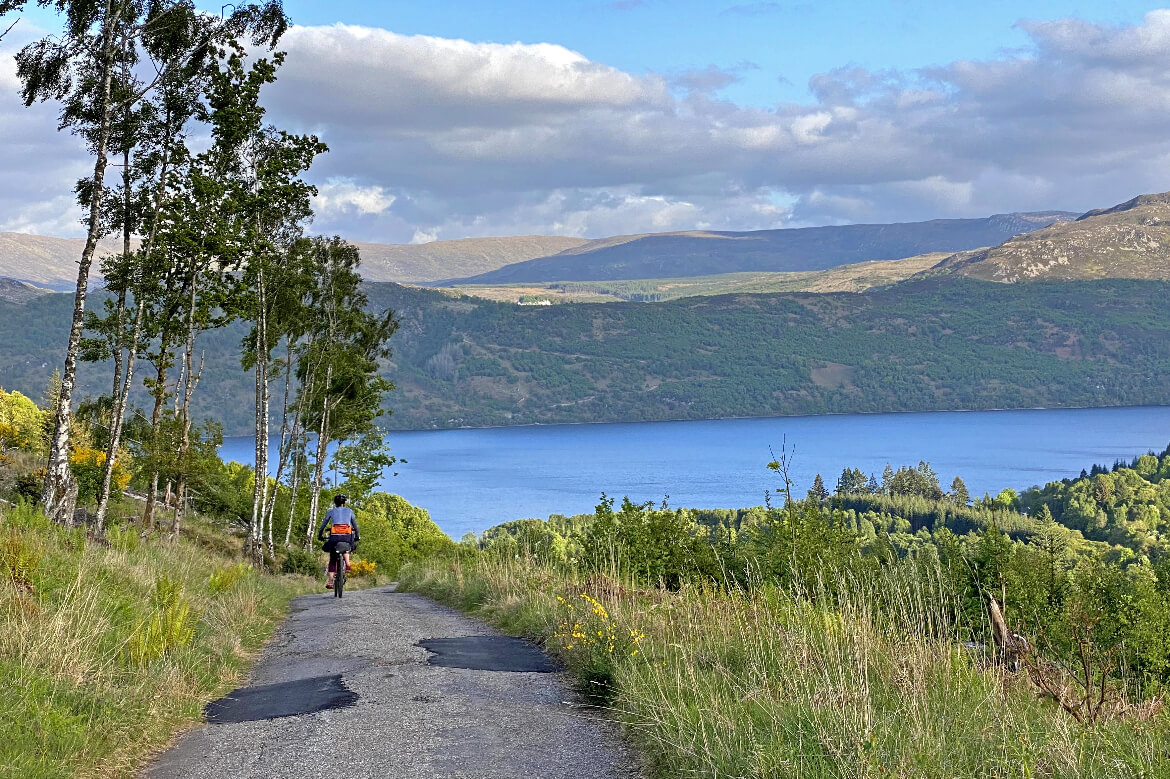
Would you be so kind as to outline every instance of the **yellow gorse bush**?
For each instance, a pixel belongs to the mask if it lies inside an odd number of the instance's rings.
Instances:
[[[376,563],[364,560],[357,560],[352,563],[351,568],[350,575],[354,577],[365,577],[374,576],[376,569]]]
[[[557,596],[557,601],[562,613],[553,637],[564,651],[583,651],[588,652],[598,650],[607,655],[624,654],[634,656],[638,654],[637,645],[645,636],[637,630],[621,628],[602,603],[586,593],[580,593],[578,597],[583,602],[580,609],[565,597]]]
[[[73,447],[69,457],[70,465],[76,470],[87,467],[97,469],[104,467],[106,460],[106,452],[86,446]],[[113,486],[120,491],[125,489],[128,485],[132,475],[119,456],[115,461],[112,477]]]

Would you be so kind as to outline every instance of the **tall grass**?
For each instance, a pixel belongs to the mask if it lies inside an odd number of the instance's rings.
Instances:
[[[0,688],[0,775],[33,779],[44,777],[130,777],[181,728],[197,720],[206,701],[235,685],[284,612],[292,596],[307,590],[308,578],[259,575],[222,553],[233,545],[194,523],[191,537],[172,542],[156,537],[140,537],[135,528],[112,529],[107,543],[87,540],[82,531],[53,527],[33,509],[20,506],[0,514]]]
[[[792,593],[763,583],[746,591],[691,585],[679,591],[641,590],[601,577],[542,567],[527,560],[484,555],[408,566],[400,575],[404,586],[455,605],[542,643],[562,658],[589,692],[630,728],[657,776],[780,777],[1082,777],[1170,777],[1170,718],[1112,720],[1087,729],[1038,696],[1025,677],[1008,672],[954,642],[953,609],[941,584],[918,569],[895,567],[868,581],[845,575],[818,585],[816,592]]]

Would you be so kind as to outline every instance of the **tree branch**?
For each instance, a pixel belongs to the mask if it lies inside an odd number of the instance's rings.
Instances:
[[[19,18],[17,18],[2,32],[0,32],[0,41],[16,26],[19,21]]]

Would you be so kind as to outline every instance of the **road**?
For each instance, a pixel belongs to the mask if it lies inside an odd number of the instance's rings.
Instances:
[[[208,706],[207,723],[186,734],[144,772],[145,779],[237,779],[364,778],[569,779],[633,779],[640,776],[634,756],[619,742],[614,725],[581,706],[549,659],[533,647],[417,595],[384,588],[347,592],[343,600],[320,594],[299,598],[253,672],[249,685]]]

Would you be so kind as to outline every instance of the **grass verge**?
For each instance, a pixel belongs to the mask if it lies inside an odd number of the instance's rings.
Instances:
[[[180,730],[200,719],[203,704],[235,686],[287,610],[290,599],[317,585],[306,576],[269,576],[239,562],[238,546],[194,521],[185,537],[174,543],[159,537],[140,537],[136,528],[109,530],[108,543],[87,540],[83,531],[54,527],[34,510],[20,506],[0,512],[0,685],[0,776],[39,779],[54,777],[131,777]]]
[[[565,662],[584,689],[626,725],[656,776],[920,778],[991,777],[1105,779],[1170,777],[1170,715],[1164,712],[1081,727],[1051,702],[1038,697],[1026,678],[980,660],[950,641],[940,597],[931,583],[893,568],[874,582],[833,581],[837,605],[831,609],[768,586],[730,594],[711,587],[686,587],[677,592],[632,589],[602,577],[551,569],[526,560],[480,555],[408,565],[400,573],[401,588],[419,592],[542,643]]]

